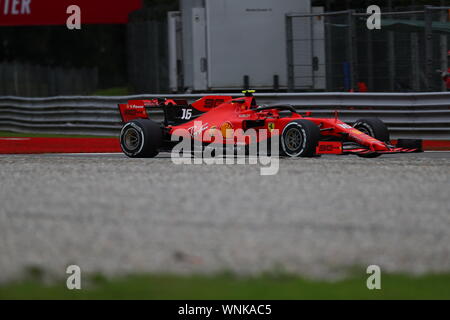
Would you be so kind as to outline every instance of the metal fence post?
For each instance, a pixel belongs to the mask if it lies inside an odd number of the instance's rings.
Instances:
[[[447,72],[448,68],[448,44],[447,35],[440,35],[440,64],[440,68],[443,72]],[[444,22],[443,23],[447,22],[448,18],[448,11],[446,10],[440,10],[439,18],[440,22]],[[441,91],[447,91],[446,84],[443,80],[441,83]]]
[[[331,31],[332,29],[330,25],[331,21],[329,20],[331,20],[329,16],[323,16],[325,20],[325,55],[326,59],[325,63],[326,67],[326,89],[327,91],[331,91],[333,87],[332,74],[332,44]]]
[[[293,17],[286,15],[286,29],[287,51],[287,61],[288,87],[288,91],[294,91],[294,85],[295,87],[294,78],[294,71],[293,50],[293,38],[292,23],[292,19]]]
[[[410,36],[410,49],[411,57],[410,61],[411,69],[411,86],[414,92],[415,91],[419,91],[420,89],[420,74],[419,67],[420,63],[419,54],[419,44],[418,33],[416,32],[412,32]],[[413,15],[409,18],[412,20],[417,20],[417,15]]]
[[[433,45],[432,22],[432,11],[429,6],[425,6],[425,13],[424,11],[425,17],[425,75],[426,73],[425,82],[426,91],[431,91],[432,86],[431,86],[433,75],[433,69],[432,71],[433,63]]]
[[[367,60],[367,72],[368,86],[369,90],[373,90],[374,88],[374,82],[373,61],[373,39],[372,32],[373,31],[368,28],[366,28],[366,40]]]
[[[356,29],[353,18],[355,11],[353,10],[349,10],[348,13],[348,61],[350,65],[350,70],[351,74],[350,79],[350,86],[353,90],[358,77],[357,62],[357,52],[356,33]]]
[[[395,91],[395,76],[396,78],[395,69],[395,36],[394,32],[390,31],[388,33],[388,59],[389,85],[390,91]],[[388,7],[389,11],[392,11],[392,0],[388,0]]]

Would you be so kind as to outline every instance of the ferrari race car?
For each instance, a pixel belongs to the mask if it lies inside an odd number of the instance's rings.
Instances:
[[[252,90],[246,90],[245,96],[236,98],[229,96],[206,96],[190,104],[185,100],[170,99],[134,100],[119,105],[120,114],[124,123],[120,135],[120,142],[123,152],[130,157],[154,157],[161,151],[170,152],[179,141],[187,136],[194,143],[201,144],[202,148],[212,145],[231,146],[235,148],[244,146],[257,145],[277,139],[279,151],[279,155],[289,157],[310,157],[323,154],[334,154],[338,155],[355,154],[361,157],[372,158],[388,153],[417,152],[422,151],[422,140],[399,139],[395,146],[391,144],[388,130],[385,124],[378,118],[366,118],[358,120],[352,126],[339,120],[337,115],[333,118],[314,118],[310,112],[301,115],[290,105],[258,106]],[[150,119],[149,114],[162,110],[163,120],[159,122]],[[249,129],[256,135],[247,135]]]

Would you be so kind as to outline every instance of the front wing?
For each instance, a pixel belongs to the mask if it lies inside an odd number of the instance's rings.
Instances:
[[[362,155],[375,152],[366,147],[353,143],[349,143],[334,141],[320,141],[316,149],[316,154],[334,154],[338,155],[353,154],[357,154]],[[398,147],[387,145],[389,149],[382,151],[376,151],[376,153],[381,154],[407,153],[411,153],[422,152],[422,148],[406,148]]]

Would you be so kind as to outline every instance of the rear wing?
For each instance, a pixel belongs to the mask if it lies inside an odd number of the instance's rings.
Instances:
[[[164,125],[178,125],[192,120],[204,113],[211,110],[227,101],[231,100],[232,96],[206,96],[190,104],[184,99],[167,99],[160,98],[149,100],[131,100],[126,104],[120,104],[118,105],[121,117],[124,123],[140,118],[149,119],[149,113],[154,109],[162,110],[164,115]]]
[[[168,103],[176,105],[188,105],[187,100],[178,100],[157,98],[150,100],[130,100],[125,104],[120,104],[118,105],[121,117],[124,123],[140,118],[149,119],[149,112],[154,108],[164,109],[165,103]]]

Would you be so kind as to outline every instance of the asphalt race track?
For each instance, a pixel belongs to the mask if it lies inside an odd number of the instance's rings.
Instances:
[[[129,159],[120,154],[88,155],[0,155],[0,282],[21,275],[26,267],[37,266],[63,278],[67,264],[78,264],[84,272],[104,272],[108,274],[155,271],[184,273],[233,271],[240,273],[256,273],[264,271],[288,271],[316,277],[331,277],[342,274],[352,268],[377,264],[385,271],[406,271],[416,273],[450,270],[450,152],[388,155],[375,159],[361,159],[355,156],[327,156],[311,159],[281,159],[279,173],[272,176],[260,176],[260,165],[174,165],[167,154],[154,159]]]

